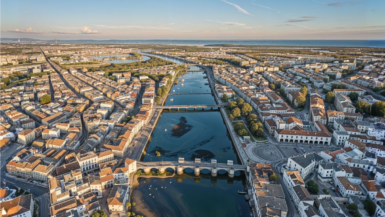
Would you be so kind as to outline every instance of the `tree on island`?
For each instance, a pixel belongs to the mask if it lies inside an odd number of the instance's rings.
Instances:
[[[155,152],[157,157],[160,157],[161,155],[162,154],[158,151]]]
[[[41,106],[42,105],[52,102],[51,101],[51,96],[47,94],[43,95],[40,99]]]

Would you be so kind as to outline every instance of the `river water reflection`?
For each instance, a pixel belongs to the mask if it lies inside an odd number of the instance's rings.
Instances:
[[[139,179],[139,185],[133,192],[132,199],[136,204],[132,211],[145,216],[158,217],[232,217],[242,216],[243,217],[250,216],[250,211],[243,195],[239,195],[238,190],[243,190],[245,177],[239,174],[232,179],[230,179],[225,175],[213,178],[208,175],[202,175],[199,177],[194,177],[186,174],[184,175],[166,179],[153,178],[149,179],[143,178]]]
[[[189,174],[193,170],[186,169],[185,174],[163,179],[155,178],[139,178],[140,185],[133,190],[132,199],[137,205],[131,210],[145,216],[195,216],[199,217],[226,216],[250,216],[250,211],[243,195],[239,195],[237,191],[245,189],[245,177],[243,173],[237,172],[235,178],[228,178],[225,171],[218,171],[218,178],[211,177],[209,170],[202,170],[199,178]],[[218,163],[225,163],[229,160],[233,160],[235,164],[240,163],[219,111],[205,111],[185,112],[163,112],[155,128],[145,153],[142,157],[142,161],[177,161],[178,157],[183,157],[188,161],[200,158],[204,161],[217,158]],[[166,105],[181,105],[216,104],[210,88],[206,83],[205,73],[196,71],[187,73],[179,78],[179,83],[174,85],[167,100]],[[156,156],[157,150],[161,156]],[[185,94],[183,95],[171,95],[174,94]]]

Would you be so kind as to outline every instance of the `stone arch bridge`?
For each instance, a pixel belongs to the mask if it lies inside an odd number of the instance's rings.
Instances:
[[[193,169],[196,176],[199,176],[201,170],[206,169],[210,170],[213,177],[217,176],[217,172],[221,170],[226,171],[231,178],[234,177],[235,171],[241,171],[248,172],[248,166],[235,164],[230,160],[226,163],[218,163],[214,158],[209,162],[201,162],[201,159],[197,158],[193,161],[184,161],[184,158],[179,158],[178,161],[171,161],[149,162],[137,162],[137,170],[142,169],[146,174],[150,173],[152,169],[157,169],[160,173],[164,173],[168,167],[175,170],[178,175],[183,174],[185,168]]]

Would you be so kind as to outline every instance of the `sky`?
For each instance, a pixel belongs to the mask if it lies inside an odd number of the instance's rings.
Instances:
[[[65,39],[91,39],[100,40],[119,39],[123,40],[136,39],[152,39],[233,40],[312,39],[385,39],[385,0],[361,0],[357,1],[341,0],[199,0],[112,0],[105,1],[67,0],[40,0],[36,1],[24,0],[7,0],[0,2],[1,20],[1,37],[6,38]]]

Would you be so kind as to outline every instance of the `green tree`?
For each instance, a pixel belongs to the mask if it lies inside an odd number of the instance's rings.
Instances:
[[[94,211],[91,216],[92,217],[107,217],[107,214],[102,210],[96,210],[98,211]]]
[[[156,103],[159,104],[161,103],[161,97],[159,96],[158,95],[155,99]]]
[[[134,206],[136,206],[136,202],[132,202],[132,206],[136,207]]]
[[[341,84],[332,84],[331,88],[332,92],[334,89],[347,89],[346,86],[347,85]]]
[[[162,92],[162,88],[158,88],[157,92],[158,96],[162,96],[163,90]]]
[[[239,118],[241,116],[241,112],[239,108],[235,107],[237,108],[235,108],[231,111],[231,115],[232,114],[234,118]]]
[[[162,91],[162,96],[161,94],[162,97],[166,95],[168,90],[167,91],[167,87],[166,86],[163,86],[161,87]]]
[[[244,103],[241,110],[242,111],[242,115],[244,116],[248,116],[252,110],[252,108],[250,104],[248,103]]]
[[[328,190],[329,189],[323,189],[322,191],[326,194],[330,194]]]
[[[265,137],[264,134],[263,128],[258,128],[256,132],[255,131],[255,136],[258,137],[264,138]]]
[[[241,136],[248,136],[248,131],[246,129],[242,129],[238,131],[238,135]]]
[[[359,94],[355,92],[352,92],[348,95],[352,101],[356,101],[358,99],[359,95]]]
[[[269,176],[269,180],[275,182],[277,182],[279,180],[279,176],[277,174],[273,173],[273,174]]]
[[[40,99],[40,103],[43,105],[51,102],[51,96],[47,94],[43,95]]]
[[[234,130],[238,132],[239,130],[244,129],[244,127],[243,123],[238,122],[234,124]]]
[[[359,101],[355,103],[356,110],[357,112],[362,113],[370,114],[370,104],[369,104],[364,101]]]
[[[308,92],[308,90],[306,86],[303,86],[300,91],[304,96],[306,96]]]
[[[369,200],[368,199],[365,203],[365,209],[368,213],[370,216],[374,215],[376,209],[376,205],[373,201]]]
[[[229,98],[227,94],[223,94],[222,99],[220,99],[224,102],[228,102]]]
[[[236,106],[237,108],[237,102],[236,101],[232,101],[228,103],[228,108],[231,110],[235,108]]]
[[[238,98],[237,100],[237,104],[239,108],[243,108],[242,107],[244,103],[244,100],[242,98]]]
[[[125,206],[126,204],[126,207],[131,207],[131,203],[130,202],[126,202]]]
[[[384,117],[385,115],[385,102],[383,101],[379,101],[375,103],[372,106],[371,114],[374,116]]]
[[[248,124],[250,124],[252,122],[257,122],[258,118],[257,120],[257,115],[255,114],[251,114],[246,118],[248,119],[246,119]]]
[[[259,128],[257,123],[253,123],[252,125],[251,123],[250,130],[254,136],[255,134],[256,136],[256,133],[258,129]]]
[[[276,87],[275,84],[272,83],[269,85],[270,89],[275,90]]]
[[[306,103],[306,98],[303,96],[298,96],[295,100],[299,108],[300,107],[304,107]]]
[[[329,103],[333,103],[335,95],[334,96],[334,92],[330,91],[325,95],[325,101]]]
[[[351,204],[347,205],[347,209],[352,213],[359,211],[358,210],[358,206],[354,203],[349,203]]]
[[[258,128],[263,130],[263,126],[262,122],[259,121],[257,122]]]
[[[157,157],[160,157],[161,155],[162,154],[158,151],[155,152]]]
[[[126,216],[127,214],[127,217],[131,217],[132,216],[131,212],[127,212]]]
[[[316,184],[314,180],[309,180],[306,184],[306,188],[310,193],[314,194],[318,194],[319,190],[319,187],[317,183]]]
[[[234,120],[234,116],[231,114],[230,113],[229,118],[230,120]]]

